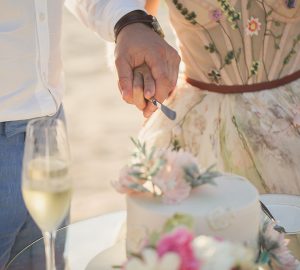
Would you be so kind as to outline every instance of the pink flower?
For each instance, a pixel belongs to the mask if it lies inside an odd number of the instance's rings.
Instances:
[[[263,241],[266,243],[265,249],[270,253],[271,257],[276,259],[272,260],[272,264],[274,265],[274,269],[281,270],[296,270],[299,265],[300,265],[298,260],[296,260],[294,256],[290,253],[290,251],[287,246],[289,242],[289,240],[285,239],[285,235],[274,230],[274,223],[270,222],[265,229],[265,231],[263,237],[267,239],[267,241]],[[277,244],[275,247],[273,244],[275,241]],[[270,246],[267,245],[268,242]]]
[[[215,9],[210,12],[210,16],[212,20],[213,21],[217,22],[221,20],[223,16],[222,10],[220,9]]]
[[[113,187],[119,192],[121,193],[128,194],[138,193],[138,189],[136,188],[134,188],[134,186],[138,186],[144,184],[142,183],[137,183],[135,179],[130,175],[132,171],[132,169],[126,166],[127,167],[123,167],[120,172],[119,180],[117,181],[112,182]]]
[[[192,242],[194,238],[190,231],[185,228],[178,228],[178,229],[166,235],[160,239],[157,245],[157,251],[159,256],[161,257],[168,252],[172,252],[177,253],[181,260],[180,270],[198,270],[200,266],[200,262],[196,258],[192,246]]]
[[[167,150],[162,153],[165,159],[166,164],[164,166],[152,180],[153,183],[159,187],[162,193],[163,197],[163,202],[171,204],[173,203],[177,203],[183,200],[188,197],[191,191],[191,185],[185,179],[185,168],[192,166],[197,166],[197,161],[195,157],[190,153],[182,151],[178,152]]]
[[[251,36],[256,35],[258,35],[258,33],[261,29],[261,23],[260,23],[258,18],[250,17],[252,18],[248,19],[248,23],[245,30],[246,30],[246,34]]]

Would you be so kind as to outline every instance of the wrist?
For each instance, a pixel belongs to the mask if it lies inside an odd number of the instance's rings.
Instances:
[[[116,24],[114,28],[115,39],[115,43],[116,41],[118,36],[123,29],[130,25],[135,24],[143,24],[150,28],[155,32],[161,36],[163,39],[164,35],[164,34],[157,20],[154,16],[150,15],[149,15],[145,12],[141,10],[135,10],[131,12],[130,12],[121,18]]]

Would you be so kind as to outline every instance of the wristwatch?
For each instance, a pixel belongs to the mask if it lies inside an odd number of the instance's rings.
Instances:
[[[151,28],[158,34],[163,38],[164,38],[164,34],[162,29],[159,23],[156,18],[157,17],[152,16],[141,10],[135,10],[131,12],[130,12],[122,17],[116,24],[114,28],[115,40],[116,42],[119,32],[126,26],[135,23],[142,23],[150,27]]]

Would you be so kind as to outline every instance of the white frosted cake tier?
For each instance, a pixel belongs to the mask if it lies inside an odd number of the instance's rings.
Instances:
[[[218,177],[214,179],[216,185],[205,184],[192,191],[190,197],[178,204],[169,205],[162,203],[160,197],[133,195],[135,196],[127,196],[127,251],[133,252],[137,252],[150,232],[161,230],[163,225],[167,219],[177,213],[187,214],[192,216],[195,220],[194,231],[196,235],[204,234],[204,235],[220,237],[227,240],[245,243],[253,248],[257,246],[260,221],[260,211],[259,196],[255,187],[247,180],[239,176],[226,174]]]

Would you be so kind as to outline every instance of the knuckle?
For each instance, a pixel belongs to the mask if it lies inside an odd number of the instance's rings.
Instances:
[[[127,97],[123,95],[122,98],[126,103],[131,104],[133,103],[127,98]]]
[[[164,69],[160,71],[159,78],[157,79],[164,81],[166,84],[169,80],[168,72]]]
[[[122,91],[122,99],[129,104],[130,104],[134,103],[132,102],[132,98],[131,94],[127,91]]]
[[[146,76],[145,74],[144,80],[146,86],[147,84],[147,87],[151,87],[154,86],[155,82],[151,75],[147,74]]]
[[[181,59],[180,55],[176,52],[176,55],[175,60],[177,63],[179,65],[181,61]]]
[[[121,65],[123,61],[121,57],[117,56],[116,56],[115,60],[115,64],[116,66],[120,66]]]
[[[127,91],[128,86],[128,82],[129,82],[128,78],[127,78],[123,77],[125,78],[120,78],[119,81],[119,87],[120,87],[122,91]]]
[[[174,79],[173,81],[170,82],[170,88],[169,86],[170,90],[169,88],[170,91],[169,92],[173,91],[176,87],[177,83]]]
[[[160,46],[157,50],[156,55],[159,60],[161,57],[166,57],[167,53],[165,46]]]
[[[133,94],[135,97],[139,97],[141,95],[139,94],[143,92],[143,85],[137,84],[138,85],[134,85],[133,90]]]
[[[144,110],[145,106],[146,105],[142,103],[139,103],[137,104],[136,105],[139,110]]]

